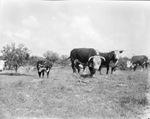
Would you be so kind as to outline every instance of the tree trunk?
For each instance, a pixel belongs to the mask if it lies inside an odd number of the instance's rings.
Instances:
[[[17,65],[15,68],[15,72],[17,73],[18,67]]]

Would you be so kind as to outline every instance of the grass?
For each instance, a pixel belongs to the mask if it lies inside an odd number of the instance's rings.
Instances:
[[[141,71],[132,72],[126,71],[123,72],[119,71],[112,75],[100,75],[97,73],[95,78],[80,78],[73,76],[71,68],[65,68],[61,69],[53,69],[50,73],[50,79],[38,79],[37,75],[31,76],[27,76],[23,75],[18,77],[19,76],[9,76],[5,75],[1,77],[7,80],[7,82],[3,82],[1,79],[0,88],[0,119],[15,119],[23,117],[29,118],[33,117],[40,118],[62,118],[66,119],[73,118],[81,118],[104,119],[137,119],[138,115],[142,115],[143,109],[148,103],[146,96],[149,88],[148,79],[148,71],[139,72]],[[15,80],[13,82],[11,81],[9,84],[9,80]],[[78,81],[81,80],[81,82]]]
[[[4,73],[0,73],[0,75],[15,76],[31,76],[31,75],[20,73],[8,72]]]

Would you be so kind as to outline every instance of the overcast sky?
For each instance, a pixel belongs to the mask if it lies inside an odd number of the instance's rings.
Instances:
[[[144,54],[150,57],[150,2],[142,2],[136,1],[132,2],[114,1],[89,2],[57,1],[58,2],[50,1],[37,1],[13,0],[2,0],[0,5],[0,50],[7,44],[14,43],[18,44],[22,43],[31,51],[31,55],[35,55],[42,56],[46,51],[50,50],[56,52],[61,55],[69,55],[71,50],[74,48],[83,47],[91,47],[97,49],[102,52],[106,52],[114,50],[124,50],[123,56],[128,56]]]

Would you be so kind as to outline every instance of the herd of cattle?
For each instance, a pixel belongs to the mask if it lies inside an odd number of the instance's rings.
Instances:
[[[66,60],[70,59],[71,61],[71,65],[73,72],[75,75],[80,73],[80,70],[83,69],[83,72],[87,66],[88,67],[90,72],[90,76],[93,77],[97,69],[101,74],[101,69],[102,67],[106,67],[106,74],[108,74],[109,70],[110,67],[111,69],[111,74],[116,69],[118,61],[120,57],[120,54],[123,53],[123,50],[117,50],[105,53],[99,52],[99,51],[92,48],[76,48],[72,50],[71,49],[70,55]],[[127,62],[127,67],[134,70],[134,71],[136,70],[138,66],[140,66],[147,69],[148,61],[148,57],[144,55],[139,55],[137,56],[133,56],[130,61],[129,59]],[[41,73],[42,73],[44,77],[44,72],[47,72],[47,78],[50,70],[52,66],[52,63],[43,62],[39,61],[37,64],[37,66],[39,77],[41,77]],[[77,69],[77,73],[76,71]]]
[[[83,69],[83,71],[88,67],[90,72],[90,76],[93,77],[97,69],[101,74],[101,69],[102,67],[106,67],[106,74],[108,74],[110,67],[111,69],[111,74],[116,69],[118,61],[120,57],[120,54],[123,53],[123,50],[117,50],[105,53],[99,52],[99,51],[92,48],[76,48],[72,50],[71,49],[70,55],[66,60],[70,59],[71,61],[71,65],[73,72],[75,75],[80,73],[80,70]],[[148,61],[148,57],[144,55],[139,55],[137,56],[133,56],[130,60],[126,61],[126,67],[127,67],[134,70],[135,71],[139,66],[143,68],[147,68],[149,62]],[[44,77],[44,76],[45,71],[47,75],[47,79],[49,77],[49,73],[51,68],[52,68],[53,64],[52,62],[46,60],[44,61],[38,61],[36,66],[38,73],[39,77]],[[2,71],[5,63],[5,61],[1,60],[0,61],[0,71]],[[76,71],[77,69],[77,73]]]

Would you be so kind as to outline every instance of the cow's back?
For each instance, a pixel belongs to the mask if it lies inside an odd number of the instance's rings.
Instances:
[[[89,57],[97,55],[96,50],[92,48],[75,48],[77,49],[73,49],[70,54],[70,57],[74,59],[74,60],[77,59],[81,62],[84,63],[88,62]]]
[[[114,52],[112,51],[110,52],[105,53],[99,52],[99,55],[104,57],[106,59],[104,60],[106,61],[102,62],[102,67],[104,64],[104,66],[109,64],[111,60],[112,61],[114,57]]]
[[[134,56],[131,58],[131,62],[134,64],[138,64],[136,63],[141,64],[148,61],[148,57],[144,55],[140,55],[138,56]]]

